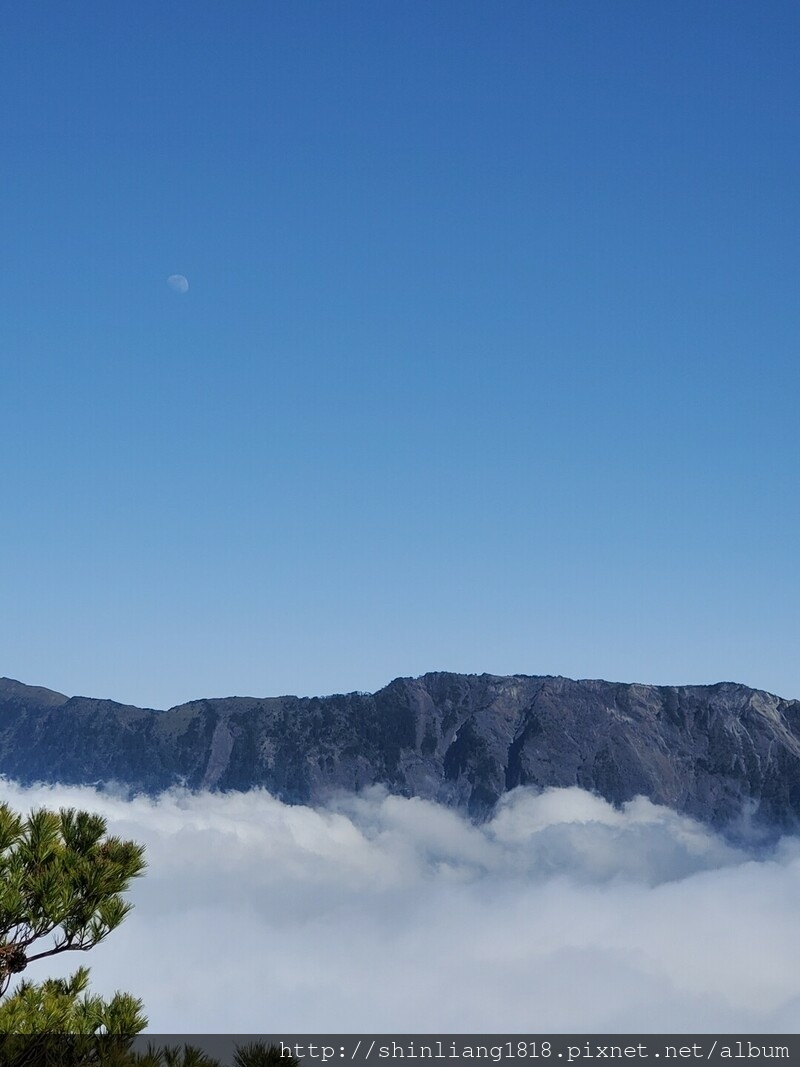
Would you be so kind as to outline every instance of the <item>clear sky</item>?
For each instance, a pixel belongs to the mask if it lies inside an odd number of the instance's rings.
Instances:
[[[800,77],[800,9],[794,2],[587,0],[207,3],[202,0],[113,4],[14,4],[1,35],[0,419],[0,673],[61,690],[162,707],[199,696],[374,690],[397,676],[434,670],[586,676],[669,684],[733,679],[800,698],[800,423]],[[186,294],[166,284],[177,273],[190,281]]]

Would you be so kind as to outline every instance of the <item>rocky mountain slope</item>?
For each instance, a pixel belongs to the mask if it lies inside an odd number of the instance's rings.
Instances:
[[[288,802],[319,802],[338,790],[356,791],[378,782],[398,794],[435,799],[464,810],[477,819],[487,816],[502,793],[517,786],[582,786],[617,804],[640,794],[718,827],[730,826],[748,809],[760,823],[781,829],[800,825],[800,704],[729,682],[710,686],[660,687],[547,677],[435,674],[397,679],[375,694],[354,693],[316,698],[227,698],[194,701],[165,711],[142,709],[105,700],[67,696],[6,679],[0,680],[0,773],[22,782],[119,783],[135,791],[155,792],[179,783],[194,789],[244,790],[261,785]]]

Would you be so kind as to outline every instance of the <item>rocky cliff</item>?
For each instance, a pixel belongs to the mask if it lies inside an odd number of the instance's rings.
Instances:
[[[0,680],[0,773],[23,782],[120,783],[135,791],[155,792],[179,783],[193,789],[243,790],[260,785],[289,802],[319,802],[338,790],[357,791],[376,782],[399,794],[434,799],[459,808],[479,819],[487,815],[503,792],[518,786],[582,786],[617,804],[640,794],[718,827],[730,826],[747,810],[762,824],[785,829],[800,826],[800,704],[730,682],[709,686],[660,687],[547,677],[435,674],[397,679],[375,694],[354,693],[316,698],[231,698],[194,701],[162,712],[101,700],[67,696],[6,679]]]

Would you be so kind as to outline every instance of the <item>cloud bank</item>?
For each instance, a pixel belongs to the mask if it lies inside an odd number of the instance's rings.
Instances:
[[[788,838],[757,859],[676,813],[639,798],[620,811],[579,789],[508,793],[492,821],[478,828],[436,803],[392,797],[379,790],[340,799],[323,809],[286,806],[262,791],[231,795],[166,793],[157,799],[124,800],[86,788],[20,786],[2,781],[0,797],[20,811],[36,806],[80,806],[103,812],[112,832],[145,842],[150,869],[131,891],[135,909],[123,926],[87,956],[66,956],[31,979],[90,963],[96,991],[129,990],[144,999],[152,1033],[531,1032],[796,1032],[800,1027],[800,842]]]

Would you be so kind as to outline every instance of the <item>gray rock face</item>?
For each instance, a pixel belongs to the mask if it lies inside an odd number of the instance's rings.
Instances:
[[[357,791],[378,782],[397,794],[434,799],[484,819],[504,792],[518,786],[582,786],[617,804],[640,794],[719,828],[730,827],[748,809],[756,821],[777,830],[800,826],[800,704],[729,682],[711,686],[659,687],[548,677],[430,674],[414,679],[397,679],[375,694],[354,693],[317,698],[231,698],[195,701],[164,711],[141,709],[103,700],[67,696],[5,679],[0,680],[0,773],[26,783],[40,781],[73,784],[116,782],[136,791],[156,792],[179,783],[193,789],[243,790],[260,785],[289,803],[316,803],[339,791]]]

